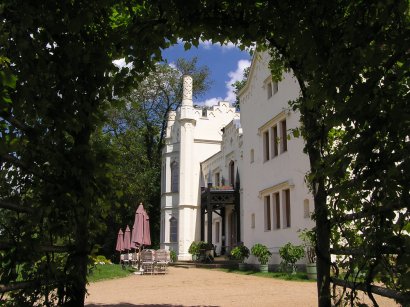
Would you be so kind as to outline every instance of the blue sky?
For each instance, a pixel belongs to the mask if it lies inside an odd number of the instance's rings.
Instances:
[[[242,80],[243,70],[250,65],[251,57],[249,53],[241,50],[230,43],[226,45],[214,44],[208,41],[200,42],[199,48],[193,47],[189,50],[185,51],[182,43],[178,44],[163,51],[163,58],[170,63],[176,62],[178,58],[190,59],[197,56],[199,66],[206,65],[210,68],[210,79],[213,81],[210,90],[204,95],[196,100],[194,98],[194,104],[204,104],[209,106],[215,104],[220,100],[230,101],[231,103],[235,101],[235,96],[233,93],[233,88],[229,85],[237,81]]]

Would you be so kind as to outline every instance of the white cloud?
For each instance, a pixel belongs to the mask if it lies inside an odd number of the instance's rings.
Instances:
[[[235,48],[237,48],[237,47],[234,43],[230,42],[228,42],[220,46],[223,50],[227,50]]]
[[[244,69],[245,69],[251,65],[251,61],[247,60],[239,60],[237,64],[237,68],[235,71],[231,71],[227,74],[230,79],[226,82],[227,93],[226,94],[225,101],[228,101],[232,103],[235,101],[236,97],[234,90],[233,84],[238,81],[242,81],[243,79],[243,73]]]
[[[223,97],[216,97],[208,99],[204,101],[198,102],[199,105],[211,106],[216,105],[220,101],[227,101],[231,103],[234,103],[236,99],[236,94],[235,96],[233,84],[237,81],[242,81],[243,79],[243,73],[244,69],[245,69],[251,65],[251,61],[247,60],[239,60],[237,64],[237,67],[235,71],[231,71],[227,74],[229,78],[229,80],[225,82],[227,91],[226,90],[226,95],[224,99],[221,98]]]
[[[204,40],[206,41],[200,40],[199,43],[200,46],[207,50],[211,49],[211,48],[213,45],[211,40]]]
[[[212,105],[217,105],[219,101],[222,101],[223,100],[222,97],[213,97],[215,98],[211,98],[204,101],[198,102],[198,105],[203,105],[209,107],[214,106]]]
[[[212,40],[200,40],[199,43],[199,45],[203,48],[207,50],[209,50],[213,47],[220,48],[222,49],[222,51],[230,50],[231,49],[236,48],[236,46],[235,44],[231,42],[227,42],[223,44],[219,43],[213,43]]]
[[[122,59],[115,60],[114,59],[113,64],[117,67],[121,69],[125,67],[132,68],[132,63],[128,63],[128,65],[125,61],[125,58],[120,58]]]

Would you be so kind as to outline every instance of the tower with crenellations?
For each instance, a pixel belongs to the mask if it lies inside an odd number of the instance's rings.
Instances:
[[[161,229],[160,240],[161,248],[176,250],[179,260],[191,260],[191,255],[187,252],[191,242],[200,239],[200,200],[201,186],[203,186],[200,163],[212,156],[221,150],[223,128],[235,119],[239,119],[239,113],[227,102],[222,101],[209,109],[194,107],[192,97],[193,81],[191,76],[185,75],[183,79],[183,96],[180,108],[169,113],[164,147],[162,152],[161,205]]]

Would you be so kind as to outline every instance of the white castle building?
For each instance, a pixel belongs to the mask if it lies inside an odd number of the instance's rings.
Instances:
[[[313,200],[304,181],[305,176],[309,169],[309,159],[303,152],[304,143],[302,138],[289,137],[291,130],[299,126],[299,114],[289,108],[288,102],[299,97],[299,89],[296,79],[287,72],[279,83],[273,82],[268,68],[269,58],[268,53],[255,53],[246,85],[239,93],[241,115],[227,102],[220,102],[209,111],[193,107],[192,96],[192,78],[184,75],[183,101],[180,109],[169,114],[165,146],[163,150],[162,170],[161,225],[161,247],[176,251],[179,260],[191,260],[188,249],[192,241],[204,240],[214,244],[218,254],[227,252],[241,241],[249,248],[256,243],[261,243],[269,247],[274,254],[269,263],[276,264],[280,262],[278,249],[289,241],[299,245],[298,230],[315,226],[309,216],[313,210]],[[256,263],[252,256],[247,262]]]

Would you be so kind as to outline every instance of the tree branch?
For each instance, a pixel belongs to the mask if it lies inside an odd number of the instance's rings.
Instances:
[[[41,286],[42,285],[50,285],[55,284],[60,281],[56,280],[52,280],[46,279],[48,280],[34,280],[18,282],[14,282],[9,284],[0,284],[0,293],[4,293],[12,291],[25,289],[28,288],[37,288]]]
[[[337,249],[331,248],[330,253],[334,255],[362,255],[369,254],[365,252],[369,250],[368,249],[358,248],[341,248]],[[397,254],[402,252],[398,249],[395,249],[391,247],[381,247],[374,251],[374,253],[379,254]]]
[[[0,199],[0,208],[6,209],[18,212],[22,212],[31,213],[35,211],[30,207],[24,207],[24,206],[8,202]]]
[[[372,293],[376,294],[393,299],[399,302],[404,305],[410,304],[410,292],[402,292],[378,286],[372,285],[370,287]],[[339,286],[363,291],[367,293],[367,286],[363,283],[356,283],[335,278],[331,277],[331,282],[336,285]]]
[[[44,245],[42,245],[38,247],[38,251],[41,252],[50,252],[63,253],[68,252],[73,250],[73,247],[71,246],[67,246],[49,245],[50,246]],[[0,250],[7,250],[17,245],[15,244],[10,242],[0,241]]]
[[[12,291],[25,289],[31,287],[37,288],[43,283],[39,281],[25,281],[23,282],[16,282],[5,285],[6,284],[0,284],[0,293],[3,293]]]
[[[15,118],[8,113],[4,111],[1,111],[0,113],[0,117],[4,118],[7,121],[14,126],[14,127],[19,129],[20,130],[28,133],[31,132],[32,128],[26,125]]]
[[[391,206],[387,206],[374,208],[375,207],[369,206],[366,207],[360,212],[348,214],[331,219],[331,221],[343,222],[355,220],[367,217],[373,215],[381,214],[390,212],[394,210],[399,210],[405,208],[406,206],[405,204],[401,205],[400,203],[396,203]]]

